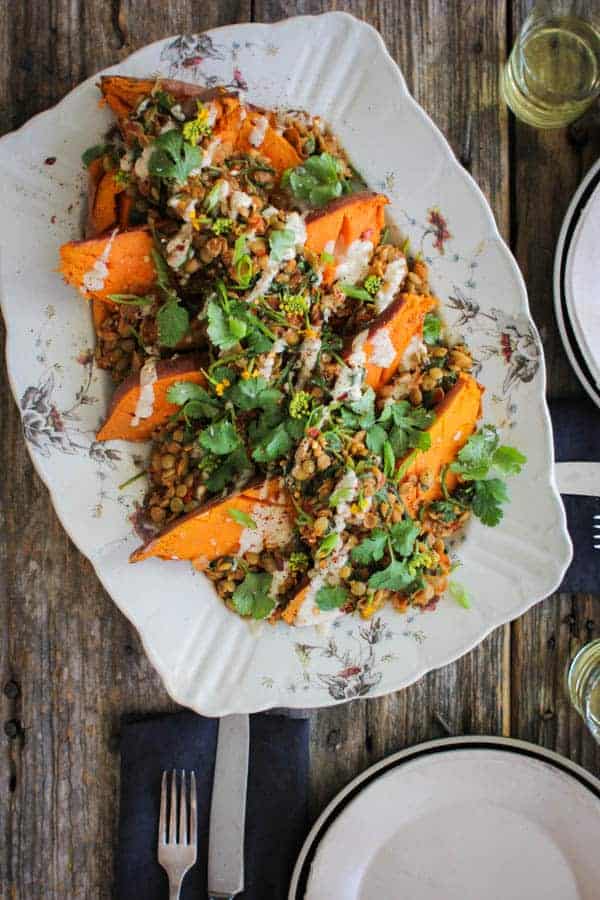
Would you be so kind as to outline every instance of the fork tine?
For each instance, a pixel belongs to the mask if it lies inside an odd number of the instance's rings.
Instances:
[[[182,769],[181,774],[180,810],[179,808],[179,843],[186,845],[188,844],[187,814],[187,802],[186,779],[186,771]]]
[[[195,772],[192,770],[190,778],[190,842],[191,846],[195,848],[197,845],[197,798]]]
[[[173,844],[177,844],[177,785],[176,770],[173,770],[171,777],[171,796],[170,809],[169,830],[168,843]]]
[[[159,845],[165,845],[167,836],[166,831],[166,820],[167,788],[166,784],[167,772],[163,771],[161,783],[160,813],[159,820],[159,834],[158,839]]]

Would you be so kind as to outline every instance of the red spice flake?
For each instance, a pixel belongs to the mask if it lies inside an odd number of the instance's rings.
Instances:
[[[49,156],[51,157],[47,157],[44,161],[45,165],[51,166],[55,164],[57,158],[54,156]]]
[[[56,215],[52,215],[50,220],[52,224],[55,224],[57,219]]]

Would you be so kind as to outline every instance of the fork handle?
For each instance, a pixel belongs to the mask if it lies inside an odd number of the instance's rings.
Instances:
[[[169,880],[169,900],[179,900],[182,882],[182,877],[178,880]]]

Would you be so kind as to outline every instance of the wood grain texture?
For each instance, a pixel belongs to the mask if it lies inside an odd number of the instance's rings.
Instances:
[[[118,724],[121,713],[166,710],[174,707],[144,655],[137,636],[96,581],[91,568],[66,538],[25,450],[18,414],[5,380],[0,395],[2,458],[10,460],[10,477],[0,480],[0,640],[1,710],[5,731],[0,758],[0,898],[109,898],[118,791]],[[511,239],[529,284],[535,318],[543,333],[549,362],[551,396],[575,396],[580,390],[562,354],[551,308],[551,260],[562,214],[580,177],[599,149],[594,120],[569,132],[541,133],[510,122],[498,98],[498,71],[525,12],[517,2],[421,0],[331,3],[264,0],[229,2],[181,0],[152,4],[139,0],[23,0],[18,4],[0,0],[0,131],[5,132],[56,101],[81,80],[158,37],[244,20],[274,21],[289,15],[345,8],[379,28],[416,97],[448,137],[456,153],[471,170],[491,202],[503,235]],[[514,734],[559,750],[598,773],[600,752],[568,703],[562,687],[565,665],[578,646],[598,631],[598,599],[564,596],[550,598],[513,625],[498,630],[466,657],[391,697],[360,701],[311,714],[311,793],[313,815],[355,774],[393,750],[448,733]]]

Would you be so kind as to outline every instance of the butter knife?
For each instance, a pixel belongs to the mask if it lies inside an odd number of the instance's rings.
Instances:
[[[558,489],[561,494],[595,497],[600,497],[600,462],[556,462],[555,467],[555,472]]]
[[[210,817],[208,869],[208,886],[209,900],[230,900],[244,889],[244,841],[249,748],[249,720],[247,715],[230,715],[220,719],[212,793]]]

